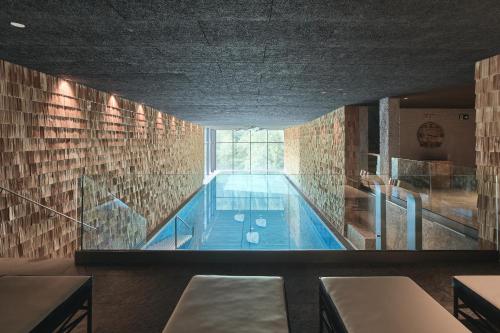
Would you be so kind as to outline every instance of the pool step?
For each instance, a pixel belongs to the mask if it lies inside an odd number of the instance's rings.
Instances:
[[[167,237],[164,239],[152,245],[148,246],[148,250],[175,250],[175,237],[171,236],[172,237]],[[189,246],[193,237],[190,235],[179,235],[177,241],[178,246],[176,247],[179,249],[185,249],[189,248]]]
[[[188,249],[191,243],[191,241],[193,237],[190,235],[179,235],[178,238],[177,243],[178,241],[178,249]]]

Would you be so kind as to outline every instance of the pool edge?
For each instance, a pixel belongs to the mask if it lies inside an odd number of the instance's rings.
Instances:
[[[208,264],[223,263],[227,264],[234,263],[275,263],[290,264],[299,263],[312,264],[316,263],[327,264],[335,263],[340,264],[384,264],[426,262],[430,263],[445,262],[499,262],[499,252],[492,250],[428,250],[418,251],[396,250],[392,251],[358,250],[347,251],[343,250],[274,251],[226,251],[220,250],[216,251],[164,250],[89,250],[87,251],[76,251],[75,256],[75,265],[128,265],[132,266],[139,265],[204,263]]]

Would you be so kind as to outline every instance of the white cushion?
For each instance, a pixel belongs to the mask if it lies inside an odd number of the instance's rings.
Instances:
[[[487,301],[498,309],[500,309],[500,275],[486,275],[482,276],[455,276],[454,278],[466,286]]]
[[[2,276],[0,280],[0,331],[12,333],[20,332],[24,333],[30,331],[43,320],[57,307],[66,300],[87,281],[91,278],[87,276]]]
[[[288,328],[283,278],[277,277],[227,276],[207,276],[199,275],[193,277],[184,291],[172,315],[163,331],[165,333],[195,333],[199,332],[208,333],[283,333],[288,332]]]
[[[389,276],[391,277],[325,277],[320,279],[326,291],[329,295],[343,322],[348,332],[353,333],[420,333],[469,332],[461,323],[414,282],[406,277]]]

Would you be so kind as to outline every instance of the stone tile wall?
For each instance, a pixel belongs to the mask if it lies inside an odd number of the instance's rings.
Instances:
[[[284,131],[284,142],[285,140],[284,148],[284,163],[286,171],[290,176],[294,176],[299,173],[300,155],[300,126],[297,127],[289,128]]]
[[[400,153],[400,105],[399,98],[391,98],[387,97],[379,100],[379,113],[380,145],[379,174],[384,178],[388,178],[390,175],[391,161],[392,157],[399,157]]]
[[[344,235],[345,203],[344,187],[347,181],[351,182],[357,179],[359,174],[359,107],[347,106],[338,109],[303,125],[291,128],[285,129],[285,168],[287,173],[297,175],[293,179],[301,189],[304,194],[320,209],[338,231]]]
[[[112,192],[132,211],[147,220],[146,233],[158,226],[179,204],[202,184],[203,166],[203,127],[180,120],[152,108],[119,97],[4,61],[0,61],[0,184],[57,210],[74,218],[78,218],[79,196],[78,179],[84,172],[97,187]],[[50,214],[46,211],[3,192],[0,196],[0,256],[20,257],[65,256],[72,255],[77,246],[78,232],[74,223]],[[121,221],[121,225],[106,225],[104,229],[111,233],[122,233],[132,238],[128,224]],[[98,195],[91,193],[95,205],[101,204],[100,200],[108,195]],[[87,216],[87,223],[97,223],[92,218]]]
[[[495,176],[500,174],[500,63],[500,54],[493,57],[477,62],[475,68],[475,79],[476,83],[475,87],[476,97],[476,153],[478,204],[478,212],[479,234],[481,238],[493,242],[496,238],[496,219],[495,196]]]

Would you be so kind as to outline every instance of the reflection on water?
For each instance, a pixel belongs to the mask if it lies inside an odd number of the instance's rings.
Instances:
[[[179,212],[179,216],[189,225],[194,227],[194,236],[190,237],[191,231],[185,226],[177,226],[178,248],[196,250],[275,250],[330,249],[340,250],[345,249],[283,175],[246,175],[218,175],[209,183]],[[173,249],[172,240],[175,236],[175,228],[172,220],[145,245],[144,249]]]

